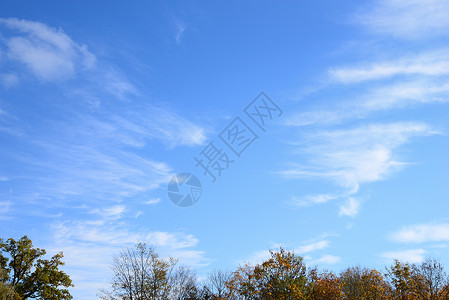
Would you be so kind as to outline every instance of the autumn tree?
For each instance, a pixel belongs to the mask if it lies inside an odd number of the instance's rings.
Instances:
[[[27,299],[31,298],[46,299],[73,299],[67,288],[73,286],[72,282],[69,276],[58,268],[64,265],[62,261],[63,256],[62,252],[55,255],[49,260],[41,258],[47,253],[44,249],[34,248],[32,242],[26,235],[16,241],[10,237],[6,242],[0,239],[0,292],[12,299]]]
[[[317,269],[314,268],[309,271],[308,280],[308,284],[307,299],[316,300],[327,300],[342,299],[343,295],[341,284],[339,279],[336,275],[331,272],[326,271],[319,273]]]
[[[344,293],[344,299],[351,299],[349,300],[361,299],[363,295],[361,290],[362,282],[362,268],[358,266],[356,267],[351,267],[342,272],[339,277],[342,285],[342,289]]]
[[[228,289],[228,297],[234,299],[242,299],[247,300],[260,299],[259,295],[259,291],[257,288],[257,283],[254,274],[254,267],[249,264],[245,264],[244,266],[239,266],[236,271],[233,272],[231,278],[227,281],[226,285]]]
[[[407,300],[412,299],[419,299],[417,292],[417,282],[416,277],[414,274],[414,266],[407,263],[402,263],[398,260],[395,260],[392,266],[388,267],[386,276],[390,279],[391,284],[393,288],[393,299]]]
[[[175,300],[182,299],[195,299],[196,295],[196,276],[189,268],[183,267],[176,267],[178,261],[173,258],[161,258],[156,252],[154,248],[144,243],[138,243],[135,248],[126,248],[121,251],[118,256],[114,257],[112,268],[114,275],[112,282],[112,290],[108,291],[102,290],[99,296],[103,299],[113,300],[118,299],[122,300],[153,299],[171,299]]]
[[[2,282],[0,282],[0,299],[5,300],[19,300],[21,299],[19,295],[8,285]]]
[[[228,287],[232,295],[240,298],[238,299],[292,299],[303,299],[305,296],[307,276],[306,278],[306,268],[302,257],[296,255],[292,252],[281,249],[278,251],[270,251],[270,258],[262,263],[253,267],[249,265],[240,268],[235,272],[228,283]]]
[[[449,299],[449,282],[447,282],[440,290],[438,294],[438,298],[436,299]]]
[[[364,268],[358,267],[351,267],[342,272],[339,277],[344,295],[343,299],[352,299],[350,300],[361,299],[371,300],[380,299],[388,299],[391,293],[391,287],[384,279],[383,275],[378,271],[374,269]]]
[[[434,259],[428,258],[422,264],[413,266],[413,271],[412,276],[414,280],[416,289],[416,293],[419,297],[421,299],[437,300],[442,299],[449,299],[448,291],[444,288],[448,283],[448,278],[445,272],[442,264],[438,260]]]
[[[362,273],[361,280],[361,287],[363,299],[370,300],[374,300],[389,299],[392,292],[391,286],[384,279],[382,273],[374,269],[365,268]]]

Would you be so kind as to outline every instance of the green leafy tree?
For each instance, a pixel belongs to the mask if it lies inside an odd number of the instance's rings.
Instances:
[[[0,282],[0,299],[5,300],[19,300],[21,299],[19,295],[8,285],[2,282]]]
[[[3,285],[1,288],[6,294],[9,290],[13,292],[23,300],[31,298],[48,299],[54,300],[58,299],[73,299],[67,288],[73,286],[71,279],[67,274],[59,269],[64,264],[61,259],[63,258],[62,252],[55,255],[49,260],[41,258],[47,253],[44,249],[34,248],[32,242],[26,235],[16,241],[10,237],[6,242],[0,239],[0,281]]]

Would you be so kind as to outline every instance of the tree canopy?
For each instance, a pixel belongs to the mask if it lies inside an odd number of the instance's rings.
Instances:
[[[47,252],[44,249],[34,248],[32,242],[26,235],[18,240],[11,238],[5,241],[0,238],[0,291],[1,299],[73,299],[67,288],[73,286],[71,279],[67,274],[59,269],[64,263],[62,262],[63,254],[62,252],[55,255],[48,260],[43,258]]]
[[[196,286],[196,277],[192,270],[183,266],[177,267],[177,260],[173,258],[161,258],[156,252],[154,248],[144,243],[139,243],[133,248],[125,248],[118,255],[114,257],[112,268],[114,275],[112,282],[112,288],[110,291],[102,290],[99,296],[103,299],[107,300],[162,299],[188,299],[197,293]]]
[[[232,272],[213,270],[204,281],[198,282],[190,269],[176,266],[177,261],[172,258],[160,258],[153,248],[141,243],[132,249],[126,248],[114,259],[113,268],[115,274],[112,284],[112,292],[103,292],[103,299],[127,299],[224,300],[336,300],[344,299],[353,300],[428,300],[438,300],[449,299],[449,281],[440,262],[434,259],[428,259],[420,264],[403,263],[397,260],[382,273],[376,269],[364,268],[358,266],[345,269],[339,274],[327,271],[319,271],[316,267],[308,268],[301,256],[282,248],[270,251],[270,257],[261,263],[253,265],[249,264],[241,265]]]
[[[104,290],[98,295],[105,300],[240,300],[336,300],[340,299],[357,300],[449,300],[449,279],[442,264],[438,260],[429,258],[419,264],[404,263],[396,260],[383,273],[375,269],[357,267],[350,267],[337,274],[325,270],[319,271],[316,267],[308,268],[302,257],[293,252],[282,248],[270,251],[270,257],[257,265],[246,264],[231,272],[215,270],[203,281],[199,282],[194,271],[188,267],[178,265],[177,259],[160,257],[154,248],[144,243],[139,243],[132,248],[125,248],[113,259],[112,268],[114,275],[110,290]],[[18,240],[10,239],[6,240],[0,239],[0,300],[44,299],[53,300],[73,299],[68,289],[73,286],[71,278],[59,268],[64,265],[62,252],[45,260],[46,250],[33,247],[32,241],[25,235]]]

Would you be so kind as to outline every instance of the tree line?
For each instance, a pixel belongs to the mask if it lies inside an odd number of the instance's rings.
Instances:
[[[410,264],[396,260],[382,271],[370,268],[357,266],[347,268],[338,274],[327,271],[320,271],[315,267],[307,267],[302,257],[291,251],[281,248],[271,251],[268,259],[258,264],[245,264],[232,271],[215,270],[208,274],[205,280],[199,281],[193,269],[179,265],[175,258],[159,256],[154,248],[142,242],[131,248],[125,248],[115,256],[111,265],[113,273],[110,289],[99,291],[98,298],[105,300],[142,300],[146,299],[195,300],[233,300],[242,299],[246,300],[309,299],[313,300],[352,299],[374,300],[379,299],[436,299],[449,299],[449,279],[442,264],[438,260],[430,258],[419,264]],[[45,250],[33,247],[31,240],[25,236],[18,240],[10,239],[6,241],[0,239],[0,300],[41,299],[73,299],[68,289],[74,286],[69,276],[61,270],[63,254],[59,253],[48,260],[43,258]]]

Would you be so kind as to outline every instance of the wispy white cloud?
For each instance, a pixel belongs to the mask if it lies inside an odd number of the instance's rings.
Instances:
[[[339,198],[339,196],[332,194],[317,194],[315,195],[308,195],[300,197],[298,196],[292,196],[291,203],[296,206],[301,207],[303,207],[315,205],[327,203],[329,201]]]
[[[432,37],[449,34],[449,20],[447,16],[449,13],[449,3],[444,0],[395,0],[391,1],[385,0],[378,0],[371,4],[354,16],[354,21],[359,24],[365,26],[372,32],[379,34],[391,36],[401,39],[419,39]]]
[[[310,156],[308,164],[300,165],[281,172],[285,176],[298,178],[311,177],[318,177],[330,179],[347,189],[356,192],[361,183],[375,182],[383,179],[392,172],[404,166],[404,162],[397,160],[393,151],[400,146],[410,141],[412,137],[436,134],[428,125],[422,123],[404,122],[387,124],[374,124],[362,126],[352,129],[333,130],[317,132],[308,136],[309,143],[299,151]]]
[[[409,226],[404,227],[398,231],[389,234],[389,239],[395,242],[402,243],[413,243],[436,242],[445,242],[449,241],[449,223],[434,223],[430,224],[420,224]]]
[[[180,44],[182,42],[182,38],[187,28],[187,26],[184,22],[178,21],[176,21],[175,24],[175,37],[176,43]]]
[[[148,200],[144,202],[144,204],[151,205],[155,205],[161,202],[161,199],[159,198],[154,198],[149,200]]]
[[[251,255],[249,257],[238,263],[241,264],[252,264],[252,265],[261,263],[266,260],[270,258],[270,251],[268,250],[261,250],[251,253]]]
[[[145,138],[158,139],[170,147],[174,147],[182,145],[192,146],[204,143],[206,139],[206,130],[202,127],[173,112],[170,108],[158,106],[154,103],[149,104],[142,93],[122,72],[112,65],[102,61],[97,61],[94,55],[87,50],[86,46],[77,44],[65,33],[60,29],[54,29],[42,23],[15,19],[0,19],[0,26],[4,26],[13,30],[13,34],[8,34],[2,41],[6,41],[7,51],[1,55],[6,59],[20,61],[39,78],[46,81],[57,81],[71,77],[82,72],[84,84],[79,85],[72,89],[67,90],[63,96],[67,102],[68,109],[73,109],[73,105],[80,103],[85,104],[94,112],[101,112],[101,114],[79,117],[88,124],[81,125],[87,130],[101,130],[106,133],[112,138],[117,139],[122,138],[121,142],[129,142],[136,146],[143,146]],[[6,85],[11,86],[19,81],[18,74],[23,74],[23,67],[16,66],[17,70],[13,70],[8,73],[0,74],[0,79]],[[13,126],[0,126],[1,130],[13,133],[17,131]],[[106,95],[112,95],[114,99],[123,100],[119,103],[114,102]],[[129,105],[131,100],[133,105]]]
[[[284,124],[288,126],[305,126],[319,124],[331,124],[340,122],[343,119],[348,117],[348,115],[353,116],[353,112],[349,113],[345,110],[346,111],[331,110],[333,111],[320,110],[315,111],[308,111],[304,112],[294,113],[290,115],[285,118]]]
[[[73,129],[85,136],[90,132],[97,132],[103,142],[108,140],[134,147],[141,148],[148,142],[155,139],[160,141],[170,148],[180,146],[194,146],[203,144],[207,137],[207,130],[200,126],[167,109],[157,107],[144,104],[135,103],[132,110],[125,105],[111,109],[103,107],[102,117],[86,115],[78,116],[83,122]]]
[[[13,114],[4,110],[3,111],[0,107],[0,132],[5,133],[9,135],[14,137],[21,138],[24,136],[24,128],[25,126],[21,123],[19,118]]]
[[[301,255],[319,250],[329,247],[330,243],[328,240],[323,240],[306,244],[305,244],[295,249],[296,252]]]
[[[329,240],[322,239],[306,242],[299,246],[292,249],[293,252],[303,257],[307,260],[311,260],[312,258],[310,255],[311,253],[316,252],[329,247],[330,245]],[[270,250],[259,250],[261,251],[256,251],[251,254],[248,258],[240,262],[241,265],[247,263],[252,264],[256,264],[261,263],[271,257]],[[275,251],[280,247],[284,245],[281,244],[273,244],[271,249]]]
[[[104,218],[111,219],[120,219],[126,211],[126,206],[122,205],[116,205],[112,206],[100,209],[94,209],[89,212],[93,214],[98,214]]]
[[[23,173],[28,169],[38,169],[42,171],[37,174],[15,173],[16,181],[31,178],[28,189],[15,190],[9,198],[26,201],[34,201],[38,199],[57,199],[61,202],[79,201],[82,196],[84,203],[116,203],[124,199],[138,195],[148,197],[148,193],[170,180],[171,169],[167,164],[145,158],[131,152],[127,152],[108,143],[101,142],[92,144],[84,138],[85,145],[79,145],[70,141],[63,141],[52,143],[46,140],[31,143],[35,148],[34,154],[15,153],[8,153],[7,157],[23,166]],[[107,214],[107,211],[98,211],[98,213]]]
[[[88,52],[86,48],[77,44],[61,30],[53,29],[42,23],[11,19],[1,19],[0,24],[14,30],[15,35],[5,41],[17,39],[25,43],[30,43],[29,51],[40,47],[49,52],[52,60],[48,62],[42,61],[31,61],[26,64],[39,78],[50,81],[62,79],[79,71],[83,68],[90,68],[90,73],[85,73],[87,81],[102,81],[102,85],[81,84],[72,90],[70,88],[62,94],[64,105],[44,104],[54,106],[55,114],[47,115],[44,108],[39,118],[46,121],[37,125],[3,111],[0,121],[0,131],[13,135],[30,146],[18,151],[5,149],[3,158],[14,162],[21,167],[14,174],[4,173],[9,177],[14,177],[15,185],[19,179],[26,181],[27,189],[15,189],[9,198],[19,201],[33,201],[37,199],[57,199],[66,201],[81,197],[91,202],[102,200],[108,201],[106,205],[113,205],[125,198],[139,195],[145,198],[151,197],[150,192],[168,181],[172,170],[168,164],[136,152],[150,143],[159,142],[169,148],[180,146],[192,146],[203,144],[206,139],[206,129],[173,112],[170,108],[160,107],[142,100],[143,95],[116,69],[103,63],[93,64],[95,57]],[[14,59],[9,48],[10,53],[4,59]],[[52,124],[44,129],[41,124]],[[79,104],[88,106],[88,112]],[[115,96],[111,101],[107,94]],[[37,173],[29,170],[40,170]],[[57,73],[54,68],[63,73]]]
[[[341,261],[341,257],[327,254],[328,255],[324,255],[319,258],[315,260],[312,260],[308,263],[311,265],[334,265],[340,262]]]
[[[372,91],[364,96],[364,101],[361,103],[360,108],[361,112],[366,111],[366,112],[373,111],[386,110],[394,108],[402,108],[419,103],[441,103],[449,101],[447,94],[449,91],[449,84],[445,83],[445,80],[435,80],[431,81],[425,80],[417,80],[413,81],[410,81],[398,83],[390,86],[385,86]]]
[[[2,83],[4,87],[9,88],[16,86],[19,82],[19,78],[16,74],[10,73],[6,74],[0,74],[0,80]]]
[[[192,250],[186,249],[172,249],[174,250],[170,250],[169,255],[179,260],[180,264],[196,267],[206,267],[210,264],[211,260],[210,259],[206,257],[206,251],[196,250],[190,249]]]
[[[146,235],[146,240],[151,241],[151,244],[160,247],[168,247],[171,249],[176,249],[187,248],[195,246],[198,244],[199,240],[192,235],[180,234],[176,234],[164,232],[152,232]]]
[[[298,206],[309,206],[340,198],[345,199],[340,206],[339,216],[355,216],[359,211],[361,202],[352,196],[357,193],[361,184],[384,180],[392,173],[401,169],[406,165],[397,154],[397,149],[406,144],[414,137],[439,134],[426,124],[414,122],[366,125],[354,129],[332,130],[309,130],[315,133],[303,135],[300,153],[310,157],[309,161],[296,166],[281,173],[290,177],[307,178],[325,178],[333,181],[343,190],[335,193],[292,197],[292,203]],[[307,111],[294,114],[286,118],[285,126],[302,126],[319,125],[331,127],[349,120],[369,118],[373,112],[412,107],[417,104],[438,103],[449,102],[447,78],[449,63],[449,56],[444,48],[419,54],[401,56],[393,61],[366,63],[355,66],[330,69],[329,74],[333,82],[355,84],[376,80],[389,79],[389,83],[382,83],[375,86],[363,87],[348,100],[343,101],[337,106],[327,110]]]
[[[49,27],[42,23],[12,18],[0,18],[0,24],[21,33],[21,35],[17,35],[6,39],[6,44],[8,48],[6,55],[11,59],[19,62],[25,64],[36,77],[45,81],[57,81],[72,77],[78,68],[88,68],[92,67],[95,61],[95,56],[88,51],[86,46],[77,44],[66,34],[61,29],[57,30]]]
[[[396,153],[398,148],[407,143],[414,137],[431,135],[436,133],[427,124],[408,122],[399,122],[388,124],[376,124],[366,125],[350,129],[320,131],[306,136],[299,152],[303,154],[303,162],[300,166],[295,164],[292,168],[279,172],[285,176],[292,178],[319,178],[329,180],[337,185],[342,190],[332,194],[314,195],[299,197],[293,197],[293,204],[304,206],[323,203],[338,198],[346,199],[340,207],[339,216],[354,216],[359,212],[360,206],[359,200],[353,197],[358,191],[361,184],[376,182],[386,179],[390,174],[403,168],[407,163],[402,161]],[[308,161],[304,161],[304,157],[309,157]]]
[[[449,57],[447,48],[441,48],[440,43],[413,44],[413,52],[405,52],[399,39],[417,40],[449,35],[449,2],[445,0],[391,0],[376,0],[365,5],[356,15],[353,21],[379,36],[371,35],[353,43],[365,47],[361,50],[353,46],[355,57],[363,53],[363,61],[355,61],[348,56],[347,49],[339,54],[344,54],[350,63],[329,68],[313,97],[315,103],[301,106],[301,110],[286,117],[283,124],[294,127],[307,127],[298,129],[300,137],[290,142],[296,150],[297,161],[280,173],[290,178],[327,180],[337,185],[337,191],[328,193],[326,188],[322,193],[315,195],[293,196],[291,202],[299,206],[317,205],[336,200],[340,202],[339,215],[354,217],[360,212],[361,198],[357,193],[362,185],[388,179],[392,174],[405,168],[409,163],[400,151],[416,137],[429,136],[440,133],[431,125],[432,119],[422,123],[409,120],[415,116],[416,108],[449,102]],[[445,242],[449,241],[449,225],[443,224],[423,224],[406,227],[388,236],[392,241],[404,243]],[[382,258],[397,259],[412,262],[421,262],[427,252],[423,249],[409,249],[381,253]],[[400,120],[404,114],[393,114],[400,109],[414,110],[405,121],[392,123],[391,119]],[[322,260],[336,263],[341,260],[338,256],[324,255]],[[309,261],[319,263],[321,258],[314,261],[310,256]],[[326,91],[320,100],[319,91]]]
[[[341,105],[333,109],[303,112],[293,114],[286,118],[285,125],[291,126],[330,125],[338,124],[351,119],[365,119],[375,112],[396,109],[407,108],[419,104],[442,103],[448,102],[449,98],[447,95],[449,91],[449,84],[447,84],[445,78],[436,78],[432,80],[425,78],[421,79],[408,80],[387,84],[373,88],[370,88],[362,92],[351,101],[342,101]]]
[[[75,285],[74,291],[72,295],[76,295],[85,299],[97,299],[96,295],[100,289],[105,289],[110,288],[110,281],[113,275],[110,268],[114,255],[119,253],[121,249],[119,246],[112,247],[107,245],[75,244],[70,243],[63,245],[54,245],[54,247],[46,247],[47,252],[50,254],[62,251],[64,255],[63,261],[65,262],[64,270],[69,274],[72,281]],[[92,274],[98,274],[93,277]]]
[[[449,57],[447,49],[440,49],[434,51],[426,52],[416,55],[402,55],[394,60],[382,62],[366,63],[362,65],[336,68],[331,68],[328,72],[331,79],[337,82],[346,84],[351,83],[357,83],[367,81],[385,79],[389,79],[396,76],[403,75],[439,76],[449,74]]]
[[[12,202],[10,201],[0,201],[0,217],[5,217],[1,215],[3,215],[9,212],[10,208],[12,204]]]
[[[359,212],[360,208],[360,202],[358,199],[351,197],[347,199],[346,199],[344,203],[340,206],[339,213],[340,216],[348,216],[352,217],[356,216]]]
[[[285,124],[289,126],[334,125],[350,119],[366,119],[374,112],[406,108],[432,103],[444,103],[449,101],[449,85],[447,81],[449,73],[449,57],[447,48],[441,48],[436,50],[422,52],[418,54],[400,54],[389,60],[380,60],[373,58],[373,62],[354,63],[345,67],[333,67],[328,72],[331,83],[344,84],[365,84],[364,86],[356,85],[359,91],[348,100],[344,100],[326,110],[313,110],[291,114],[284,120]],[[376,83],[370,86],[369,83]]]
[[[136,116],[139,123],[148,128],[143,128],[146,135],[155,137],[165,142],[169,147],[182,146],[192,146],[204,144],[207,138],[207,131],[205,128],[191,122],[173,112],[157,108],[154,108],[152,114],[154,117],[152,120],[142,114]]]
[[[408,250],[390,251],[381,253],[381,257],[382,257],[390,261],[396,259],[402,262],[415,263],[420,263],[424,260],[426,251],[423,249],[410,249]]]
[[[122,247],[128,245],[132,245],[138,242],[145,242],[164,251],[169,250],[183,251],[183,249],[190,248],[197,246],[199,240],[190,234],[186,234],[181,232],[175,233],[157,231],[153,232],[147,232],[131,231],[121,223],[117,223],[116,220],[108,215],[95,219],[88,220],[68,221],[55,223],[52,227],[57,241],[64,240],[71,243],[93,243],[99,245],[110,245]]]
[[[103,83],[103,88],[109,93],[117,98],[117,99],[124,100],[128,99],[128,97],[133,96],[139,95],[139,91],[137,89],[133,84],[117,71],[109,67],[104,70],[98,75],[98,79]]]
[[[157,232],[133,230],[127,227],[121,222],[111,219],[107,216],[101,216],[97,219],[85,220],[69,220],[56,223],[51,227],[54,235],[52,246],[46,248],[51,252],[64,251],[66,265],[65,269],[71,276],[77,289],[90,298],[96,294],[100,288],[107,288],[113,275],[110,268],[114,256],[124,247],[132,247],[139,242],[144,242],[151,246],[156,247],[156,251],[163,257],[169,256],[179,259],[181,264],[193,266],[204,266],[209,264],[209,259],[205,258],[206,253],[196,249],[199,240],[192,235],[181,232]],[[103,275],[91,277],[93,273]]]

